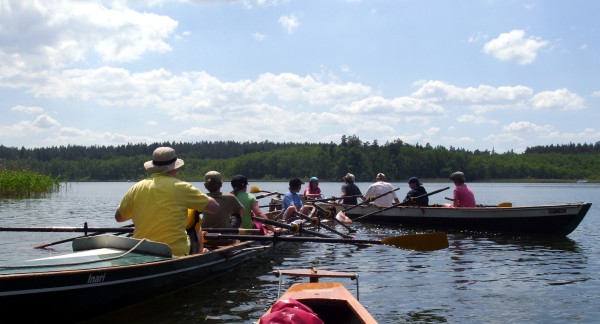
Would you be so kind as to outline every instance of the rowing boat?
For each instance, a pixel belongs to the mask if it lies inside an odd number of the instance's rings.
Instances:
[[[333,205],[337,212],[344,211],[345,215],[354,221],[359,221],[407,226],[412,226],[432,228],[479,230],[497,232],[510,232],[566,236],[577,228],[591,207],[591,203],[586,202],[547,205],[514,206],[508,202],[492,206],[480,206],[473,208],[447,208],[439,206],[419,207],[405,206],[396,206],[385,208],[369,205],[358,206],[335,204],[322,204],[324,209]]]
[[[0,306],[3,316],[26,322],[34,320],[48,319],[73,322],[91,318],[104,313],[137,303],[149,298],[158,296],[189,285],[199,283],[267,253],[273,249],[273,244],[269,242],[246,241],[219,248],[206,253],[173,258],[169,245],[160,243],[112,235],[101,235],[74,239],[72,245],[73,253],[0,265]],[[31,307],[30,311],[23,311],[23,307]]]
[[[259,320],[260,324],[275,322],[280,323],[296,322],[309,323],[362,323],[369,324],[377,322],[367,310],[359,301],[358,274],[352,273],[311,269],[276,270],[272,272],[279,277],[279,286],[280,290],[283,275],[310,277],[310,283],[295,283],[281,296],[278,292],[278,299]],[[356,281],[356,297],[342,284],[338,282],[320,282],[319,278],[325,277],[338,278],[349,278]]]

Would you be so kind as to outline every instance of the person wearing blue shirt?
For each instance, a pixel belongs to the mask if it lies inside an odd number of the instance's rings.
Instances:
[[[283,220],[289,223],[299,218],[296,214],[297,211],[303,214],[308,215],[310,208],[308,205],[304,206],[302,202],[301,198],[298,194],[301,188],[302,184],[305,184],[298,178],[294,178],[289,181],[289,191],[284,195],[282,203],[282,212]]]

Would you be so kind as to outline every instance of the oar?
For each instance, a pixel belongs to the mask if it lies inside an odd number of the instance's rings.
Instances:
[[[250,193],[258,193],[263,192],[267,194],[265,194],[256,196],[257,199],[259,199],[273,195],[282,195],[281,193],[277,192],[266,191],[261,189],[260,187],[255,186],[251,186],[250,191]]]
[[[252,216],[251,219],[259,222],[269,224],[278,227],[288,229],[293,231],[293,233],[305,233],[325,238],[331,238],[328,235],[313,231],[305,229],[300,225],[294,224],[289,224],[276,221],[264,218]]]
[[[349,239],[297,236],[265,236],[239,235],[208,233],[204,236],[207,240],[214,239],[234,239],[243,241],[247,240],[262,241],[270,241],[275,242],[279,241],[296,242],[310,242],[333,243],[360,244],[388,245],[407,250],[424,251],[433,251],[448,248],[449,244],[446,233],[442,232],[433,232],[435,233],[412,234],[398,236],[388,237],[381,240]]]
[[[86,235],[74,237],[73,238],[65,239],[53,242],[40,245],[34,247],[34,248],[39,249],[40,249],[59,244],[73,241],[76,239],[85,237],[101,235],[102,234],[106,232],[97,232],[87,235],[87,231],[86,230]],[[130,232],[134,232],[131,228],[135,225],[133,224],[122,226],[121,229],[127,229],[127,230],[114,233],[117,235],[121,235]],[[87,226],[87,222],[84,223],[84,228],[88,230],[90,229]]]
[[[351,233],[356,232],[356,230],[350,227],[342,222],[336,218],[336,215],[333,215],[332,219],[333,217],[334,222],[336,222],[346,228],[350,234]],[[329,211],[324,209],[324,208],[317,204],[313,204],[313,206],[314,206],[321,211],[326,215],[331,211]]]
[[[271,203],[267,205],[260,205],[259,208],[273,207],[282,206],[282,203],[278,203],[272,204],[274,203]]]
[[[316,225],[324,228],[342,237],[347,238],[351,238],[352,236],[342,233],[332,228],[325,224],[321,223],[320,219],[316,217],[312,218],[299,212],[295,212],[295,216],[296,215],[306,220],[311,222],[314,225]]]
[[[392,204],[391,206],[378,210],[374,212],[357,217],[352,220],[354,221],[368,217],[375,214],[400,206],[403,202],[396,204]],[[445,188],[439,189],[432,192],[415,197],[413,198],[416,199],[429,196],[440,192],[448,189],[451,187],[447,187]]]
[[[477,204],[476,207],[512,207],[512,202],[503,202],[496,205],[489,205]],[[453,198],[445,197],[446,200],[454,201],[454,199]]]
[[[93,232],[84,236],[99,235],[95,233],[111,233],[116,232],[131,233],[135,230],[130,227],[134,225],[129,225],[126,227],[76,227],[0,227],[0,232],[4,231],[7,232],[82,232],[84,233]],[[231,233],[248,234],[259,233],[258,229],[225,228],[204,228],[203,226],[202,230],[207,232],[226,233]]]
[[[389,194],[400,189],[401,188],[396,188],[387,192],[370,198],[364,201],[363,201],[356,205],[350,207],[342,211],[343,212],[345,212],[355,208],[356,207],[366,204],[367,204],[372,201],[374,201],[379,198]]]
[[[276,192],[273,192],[264,194],[260,195],[255,196],[257,197],[255,198],[260,199],[270,196],[275,195],[281,195],[280,193]]]
[[[345,198],[361,197],[363,195],[350,195],[352,196],[336,197],[334,196],[330,198],[314,199],[308,199],[307,202],[317,202],[332,201],[336,201]]]
[[[251,186],[250,191],[250,193],[258,193],[262,192],[266,193],[275,194],[278,192],[274,192],[263,190],[260,187],[256,186]]]

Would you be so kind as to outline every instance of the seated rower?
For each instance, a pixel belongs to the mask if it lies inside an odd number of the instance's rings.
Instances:
[[[202,212],[201,222],[197,219],[199,213],[194,210],[191,216],[188,210],[188,218],[192,217],[197,231],[200,225],[204,228],[231,228],[229,227],[239,228],[241,224],[241,216],[245,211],[244,207],[234,195],[229,193],[225,193],[221,192],[222,184],[221,174],[216,171],[210,171],[205,174],[205,180],[204,185],[208,192],[207,196],[211,197],[220,204],[220,209],[213,213],[206,211]],[[235,243],[236,240],[212,240],[203,244],[207,248],[214,248]]]
[[[300,190],[303,183],[299,178],[294,178],[289,181],[289,191],[284,195],[282,205],[282,217],[285,222],[290,223],[300,218],[294,213],[299,212],[305,215],[308,215],[312,209],[310,205],[303,205],[302,201],[298,193]]]
[[[319,187],[319,181],[317,177],[311,177],[309,181],[309,185],[304,189],[303,195],[306,200],[317,199],[323,198],[322,193],[321,195],[321,190]]]

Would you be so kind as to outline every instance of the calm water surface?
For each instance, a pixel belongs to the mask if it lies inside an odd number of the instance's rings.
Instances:
[[[357,272],[360,276],[360,300],[380,323],[424,322],[437,323],[593,323],[600,319],[600,255],[598,247],[600,236],[600,184],[528,184],[502,183],[486,184],[472,183],[478,203],[492,205],[509,201],[516,205],[531,205],[588,201],[594,204],[576,231],[564,238],[468,232],[448,232],[450,244],[448,249],[431,252],[413,252],[386,246],[359,247],[348,244],[329,244],[307,243],[282,246],[271,254],[209,281],[133,307],[98,318],[95,322],[117,321],[163,323],[187,322],[230,323],[251,323],[257,320],[277,297],[279,280],[270,272],[276,269],[317,267],[323,269]],[[70,183],[58,193],[46,199],[16,200],[0,200],[0,226],[83,226],[84,221],[93,227],[125,225],[114,221],[114,211],[124,193],[133,183]],[[32,246],[76,236],[76,233],[28,233],[0,232],[0,262],[42,257],[70,251],[68,243],[40,250]],[[357,238],[378,239],[403,233],[403,228],[354,223]],[[425,183],[428,192],[450,186],[448,190],[430,196],[430,203],[444,203],[452,194],[452,185],[448,183]],[[286,192],[287,183],[259,182],[250,184],[268,191]],[[320,183],[326,197],[339,196],[341,183]],[[392,183],[402,188],[397,192],[402,197],[409,188],[405,183]],[[358,183],[364,193],[370,183]],[[354,280],[345,282],[354,293]],[[288,278],[284,284],[289,285],[294,279]],[[199,188],[204,189],[201,183],[195,183]]]

